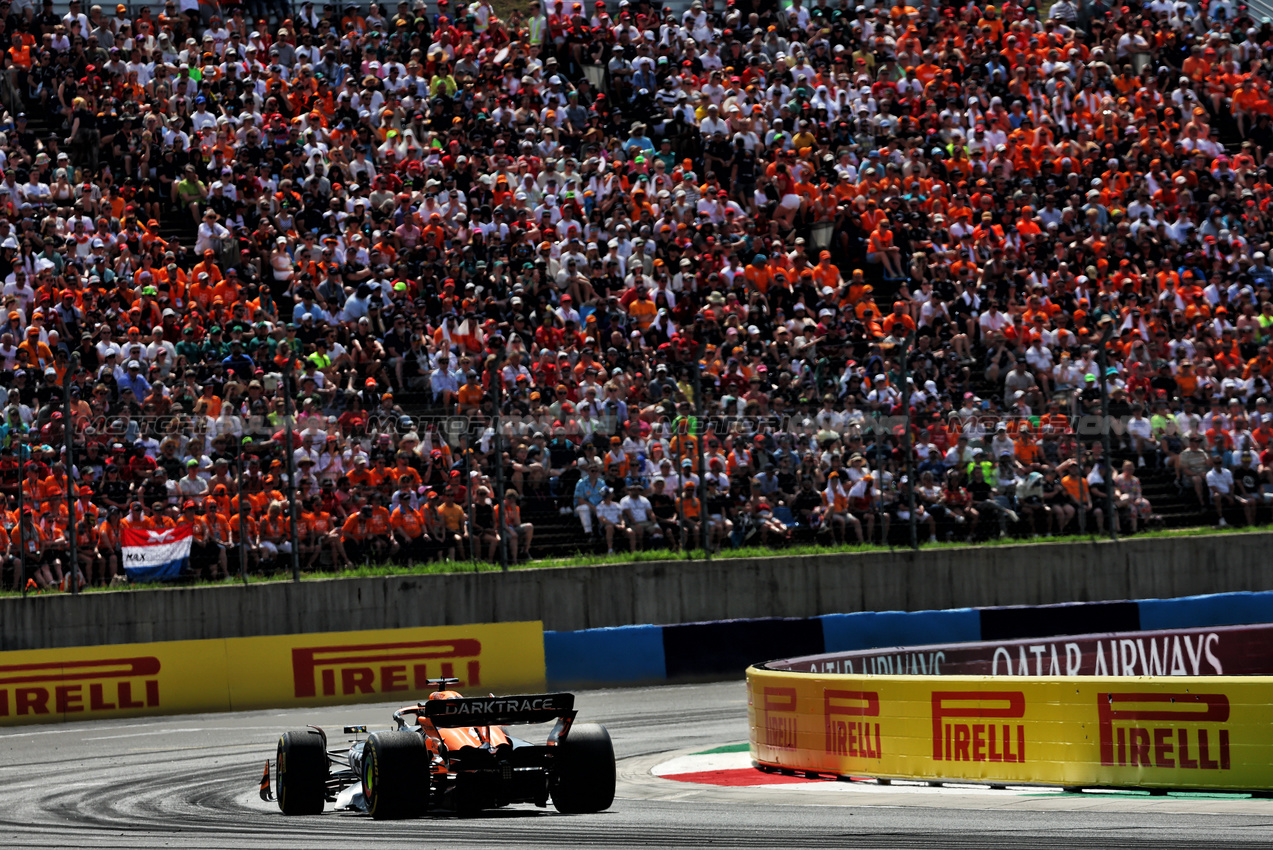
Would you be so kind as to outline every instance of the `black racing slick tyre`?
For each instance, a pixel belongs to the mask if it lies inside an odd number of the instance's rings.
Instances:
[[[602,811],[610,807],[614,799],[616,783],[615,758],[611,739],[605,727],[599,724],[575,724],[569,731],[565,741],[557,745],[551,793],[553,805],[561,813],[590,813]]]
[[[423,737],[414,731],[386,731],[374,733],[367,738],[363,754],[363,790],[368,812],[374,819],[398,819],[417,816],[423,812],[428,791],[428,766],[429,754]]]
[[[276,765],[276,794],[279,807],[285,815],[308,815],[321,814],[324,808],[329,766],[323,735],[315,729],[288,731],[279,738]]]

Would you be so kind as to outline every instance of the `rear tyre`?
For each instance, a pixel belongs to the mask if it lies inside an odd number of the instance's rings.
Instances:
[[[557,746],[551,796],[555,808],[561,813],[590,813],[602,811],[610,807],[615,795],[616,776],[614,752],[610,737],[605,727],[599,724],[578,724],[571,727],[565,741]]]
[[[428,754],[424,739],[419,733],[408,731],[387,731],[374,733],[368,737],[363,753],[363,791],[369,814],[376,819],[398,819],[416,816],[423,813],[425,796],[428,792],[427,776]]]
[[[285,815],[309,815],[322,814],[324,807],[329,766],[323,735],[316,730],[307,729],[286,732],[280,737],[277,749],[276,774],[276,794],[279,807]]]

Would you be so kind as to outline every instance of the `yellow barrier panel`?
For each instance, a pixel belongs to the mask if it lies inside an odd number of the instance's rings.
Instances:
[[[186,712],[221,711],[230,709],[224,641],[207,640],[7,652],[0,653],[0,725]]]
[[[230,702],[235,710],[290,705],[317,705],[393,699],[400,693],[405,703],[427,692],[426,678],[459,678],[457,689],[476,693],[542,690],[546,679],[542,622],[528,622],[231,639],[225,641],[230,673]]]
[[[772,671],[754,667],[747,670],[750,747],[753,760],[762,765],[840,775],[935,780],[1036,783],[1072,787],[1136,787],[1231,790],[1273,790],[1273,730],[1268,720],[1273,691],[1272,677],[1042,678],[841,676]]]
[[[459,689],[477,693],[541,690],[545,681],[542,622],[526,622],[138,644],[8,652],[0,653],[0,726],[59,721],[393,700],[400,696],[404,704],[427,694],[426,678],[460,678]]]

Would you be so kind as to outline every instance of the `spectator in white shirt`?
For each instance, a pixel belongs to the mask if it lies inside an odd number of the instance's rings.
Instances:
[[[187,474],[177,481],[177,491],[184,498],[204,497],[209,491],[208,480],[199,474],[199,463],[197,459],[191,458],[186,462]]]
[[[962,433],[957,437],[956,444],[947,450],[944,459],[946,467],[963,469],[972,459],[973,451],[969,444],[969,439],[967,435]]]
[[[647,536],[653,537],[659,533],[659,527],[654,518],[652,506],[643,493],[644,489],[640,483],[631,485],[628,489],[628,495],[621,500],[620,505],[624,515],[625,523],[629,529],[635,532],[635,544],[638,548],[642,547]]]
[[[1126,427],[1127,432],[1130,437],[1133,450],[1137,455],[1137,467],[1145,467],[1144,455],[1145,451],[1155,446],[1152,425],[1149,419],[1144,416],[1143,407],[1139,404],[1135,404],[1132,409],[1133,414]]]
[[[613,501],[613,492],[612,488],[605,488],[601,502],[595,508],[595,512],[605,536],[608,553],[613,554],[613,543],[616,532],[627,539],[632,552],[636,552],[636,533],[631,529],[626,527],[624,520],[624,511],[620,503]]]
[[[1015,444],[1009,435],[1005,424],[1001,423],[997,427],[995,435],[991,441],[990,456],[996,460],[1004,455],[1015,456]]]
[[[1205,476],[1205,480],[1218,520],[1217,524],[1221,527],[1227,526],[1227,522],[1224,516],[1224,508],[1235,504],[1234,479],[1232,472],[1224,467],[1222,457],[1218,455],[1212,458],[1212,466]]]
[[[1011,324],[1011,320],[1006,314],[999,311],[996,305],[991,303],[978,319],[982,334],[983,340],[988,340],[995,332],[1000,331]]]
[[[706,117],[702,121],[700,125],[700,129],[704,138],[711,137],[715,132],[729,133],[729,127],[726,121],[719,116],[719,106],[715,103],[710,103],[708,107],[708,112]]]
[[[218,222],[219,216],[215,211],[209,210],[204,213],[202,222],[199,226],[195,247],[196,253],[200,254],[209,249],[219,254],[224,240],[228,239],[231,235],[229,230]]]
[[[1031,368],[1042,374],[1051,374],[1053,359],[1051,350],[1043,344],[1040,339],[1036,339],[1027,350],[1026,359]]]

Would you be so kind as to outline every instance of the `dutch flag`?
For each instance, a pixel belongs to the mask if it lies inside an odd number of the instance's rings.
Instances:
[[[150,582],[177,579],[189,564],[194,529],[188,526],[158,530],[123,529],[122,550],[125,573],[132,582]]]

